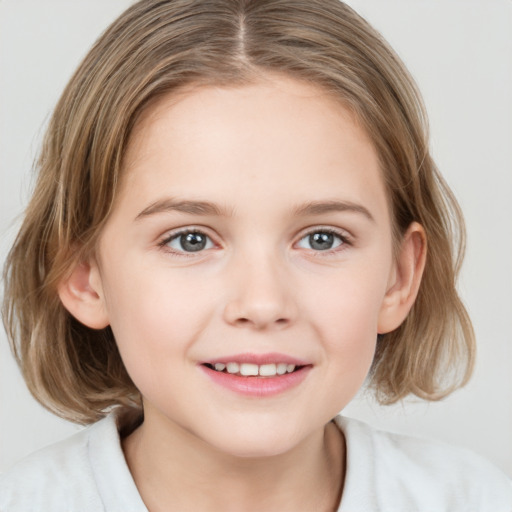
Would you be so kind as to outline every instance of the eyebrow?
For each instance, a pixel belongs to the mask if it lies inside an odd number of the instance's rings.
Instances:
[[[135,221],[155,214],[175,211],[188,214],[202,216],[229,216],[230,214],[215,204],[207,201],[178,200],[173,198],[166,198],[153,203],[143,210],[136,216]]]
[[[310,215],[319,215],[334,212],[351,212],[361,214],[373,222],[376,221],[368,209],[359,204],[348,201],[331,200],[329,201],[312,201],[298,207],[294,210],[295,215],[305,216]]]
[[[202,216],[216,216],[227,217],[233,214],[220,207],[216,204],[208,201],[180,200],[172,198],[167,198],[156,201],[143,210],[136,216],[135,221],[155,214],[171,212],[175,211],[188,214]],[[375,222],[374,218],[368,209],[361,205],[348,201],[330,200],[328,201],[313,201],[296,207],[294,211],[294,215],[301,216],[311,216],[320,215],[333,212],[351,212],[361,214],[371,221]]]

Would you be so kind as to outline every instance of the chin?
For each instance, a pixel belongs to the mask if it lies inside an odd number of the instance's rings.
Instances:
[[[243,459],[258,459],[276,457],[288,452],[292,450],[297,445],[290,443],[284,444],[279,442],[275,443],[255,442],[245,441],[247,442],[235,443],[231,443],[228,445],[219,446],[219,450],[232,457]]]
[[[240,458],[265,458],[278,456],[291,451],[302,443],[304,440],[294,428],[294,431],[289,431],[283,428],[267,428],[259,425],[259,427],[247,428],[243,429],[237,428],[222,432],[219,436],[210,436],[214,432],[210,432],[209,439],[203,439],[209,444],[219,451],[230,456]]]

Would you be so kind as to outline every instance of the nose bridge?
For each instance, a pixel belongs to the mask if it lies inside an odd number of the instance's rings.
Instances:
[[[230,291],[225,310],[225,317],[228,323],[260,329],[272,326],[285,326],[294,320],[296,313],[295,301],[293,296],[291,279],[284,260],[277,252],[260,246],[248,252],[238,254],[231,263],[231,270],[229,278],[230,286]]]

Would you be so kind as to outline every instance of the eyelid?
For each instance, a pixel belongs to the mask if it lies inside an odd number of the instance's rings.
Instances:
[[[183,234],[194,233],[199,233],[209,238],[216,248],[220,248],[220,244],[216,241],[216,237],[210,233],[210,229],[203,226],[192,225],[174,229],[165,233],[158,241],[158,247],[172,256],[183,257],[198,257],[213,248],[205,249],[196,252],[176,251],[168,246],[169,242]],[[353,235],[344,229],[323,225],[315,225],[304,229],[297,235],[296,240],[293,245],[294,247],[302,240],[306,237],[319,232],[331,233],[341,239],[342,243],[334,249],[319,250],[309,249],[305,249],[315,255],[326,255],[339,252],[344,250],[348,247],[353,245]]]
[[[353,237],[347,230],[330,226],[317,225],[305,229],[300,232],[294,245],[295,246],[305,238],[315,233],[330,233],[340,238],[342,242],[340,245],[332,249],[321,250],[305,249],[315,255],[325,255],[339,252],[345,250],[349,246],[353,246]]]
[[[308,235],[319,232],[325,232],[334,234],[347,241],[352,241],[354,237],[348,230],[341,228],[328,225],[314,225],[303,229],[298,233],[297,237],[298,241]]]
[[[209,233],[210,230],[204,227],[192,225],[174,229],[165,233],[159,240],[157,245],[160,249],[173,256],[182,257],[197,257],[212,249],[213,248],[203,249],[195,252],[179,251],[172,248],[168,245],[171,241],[182,235],[192,233],[198,233],[208,238],[214,246],[219,247],[219,244],[215,241],[215,237]]]

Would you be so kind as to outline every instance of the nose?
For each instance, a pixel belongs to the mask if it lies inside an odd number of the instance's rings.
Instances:
[[[253,257],[249,260],[243,259],[229,275],[229,296],[224,309],[224,320],[231,325],[257,330],[285,328],[294,322],[297,317],[297,306],[290,276],[283,267],[269,256],[262,255],[261,257]]]

